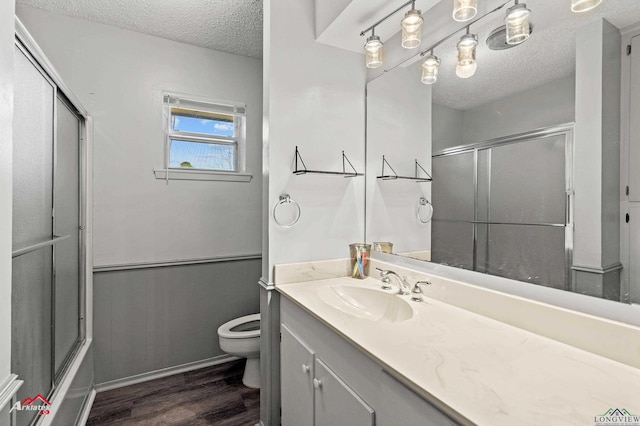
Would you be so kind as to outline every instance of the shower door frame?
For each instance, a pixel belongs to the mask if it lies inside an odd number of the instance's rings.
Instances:
[[[22,52],[28,60],[43,77],[53,87],[53,120],[52,133],[53,165],[52,186],[53,210],[51,219],[52,225],[52,239],[45,247],[52,246],[51,284],[52,288],[51,303],[51,352],[50,356],[51,372],[51,389],[46,398],[52,401],[81,349],[87,341],[87,285],[88,281],[87,270],[87,229],[88,165],[89,117],[87,113],[63,83],[50,63],[35,42],[22,26],[16,21],[15,47]],[[55,343],[55,316],[56,256],[56,241],[61,241],[65,238],[57,238],[55,224],[56,205],[55,192],[57,164],[58,134],[57,122],[58,118],[58,100],[63,103],[70,112],[78,118],[78,186],[77,191],[78,199],[78,338],[74,344],[67,353],[56,372]],[[12,257],[20,256],[24,250],[17,250],[12,252]]]
[[[517,223],[517,225],[526,225],[560,227],[565,227],[565,243],[564,252],[565,262],[564,275],[565,281],[564,290],[575,291],[572,280],[573,242],[574,231],[573,214],[574,183],[573,174],[574,144],[574,123],[566,123],[537,129],[487,140],[480,142],[448,148],[432,154],[432,158],[449,156],[469,153],[473,153],[473,186],[474,202],[472,242],[472,271],[478,271],[478,225],[487,225],[487,235],[485,247],[485,270],[488,270],[489,248],[489,229],[492,224],[508,224],[501,222],[483,221],[479,220],[479,202],[478,195],[479,184],[478,177],[479,167],[479,151],[488,151],[490,165],[491,148],[539,139],[557,136],[564,137],[565,149],[565,224]],[[491,205],[491,190],[489,186],[487,193],[487,202]]]

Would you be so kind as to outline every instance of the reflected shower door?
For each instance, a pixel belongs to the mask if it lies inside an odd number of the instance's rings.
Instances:
[[[503,139],[492,144],[484,144],[434,156],[432,163],[434,179],[432,186],[434,213],[432,224],[432,261],[494,275],[556,288],[570,289],[570,272],[572,240],[571,214],[568,196],[571,192],[571,131],[562,131],[557,133],[538,133],[528,138],[521,135],[516,139]]]
[[[474,151],[461,154],[435,157],[432,160],[433,176],[446,177],[437,180],[437,184],[432,185],[432,195],[434,210],[432,221],[432,245],[431,260],[435,262],[466,269],[473,269],[474,263],[473,249],[474,229],[473,225],[474,215]]]
[[[484,248],[483,268],[487,273],[555,288],[568,289],[567,257],[565,239],[566,235],[568,182],[566,178],[566,135],[555,135],[495,146],[483,153],[485,161],[478,161],[478,203],[485,203],[478,211],[478,225],[484,227],[484,233],[478,232],[477,246]]]

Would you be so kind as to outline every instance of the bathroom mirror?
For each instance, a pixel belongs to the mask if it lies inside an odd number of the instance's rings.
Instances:
[[[628,258],[633,257],[633,229],[622,223],[629,207],[619,177],[629,170],[620,160],[620,150],[626,153],[623,118],[621,146],[620,103],[629,97],[629,63],[622,59],[626,52],[625,32],[640,21],[640,2],[625,0],[609,0],[587,13],[571,13],[569,1],[526,0],[531,22],[531,38],[518,45],[508,47],[500,30],[512,1],[471,25],[469,32],[478,36],[476,73],[468,79],[456,76],[457,44],[464,32],[464,28],[445,40],[438,40],[433,52],[441,61],[435,85],[421,83],[422,55],[413,55],[372,72],[367,87],[367,189],[366,230],[368,242],[387,241],[393,243],[393,254],[622,302],[640,302],[640,286]],[[433,207],[433,218],[425,224],[425,212]]]

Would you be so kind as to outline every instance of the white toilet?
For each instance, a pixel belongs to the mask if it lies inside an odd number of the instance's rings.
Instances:
[[[219,343],[222,350],[230,355],[247,358],[242,383],[249,388],[260,388],[260,382],[260,313],[237,318],[227,322],[218,328]]]

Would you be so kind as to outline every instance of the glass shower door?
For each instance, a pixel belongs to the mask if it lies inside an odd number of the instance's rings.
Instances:
[[[54,84],[26,51],[17,43],[15,52],[13,175],[12,326],[11,361],[12,369],[24,382],[17,394],[18,401],[40,395],[49,398],[84,338],[82,325],[83,297],[80,197],[80,133],[83,120],[70,106]],[[18,426],[32,424],[37,418],[37,411],[23,410],[16,417]]]
[[[480,154],[486,160],[478,162],[478,195],[479,204],[477,220],[478,226],[484,228],[484,232],[478,232],[478,252],[485,256],[477,261],[487,273],[555,288],[567,289],[568,281],[566,250],[566,225],[568,218],[567,192],[569,183],[566,178],[566,159],[567,145],[565,135],[554,135],[491,147]]]
[[[51,300],[52,296],[53,228],[52,216],[53,208],[53,164],[55,87],[19,48],[15,50],[15,74],[21,78],[15,78],[14,99],[13,190],[13,244],[12,287],[12,369],[25,382],[18,393],[18,400],[39,394],[48,395],[52,389],[53,375],[51,357],[53,345],[51,331],[52,321]],[[17,417],[18,424],[29,424],[35,415],[21,411]]]

